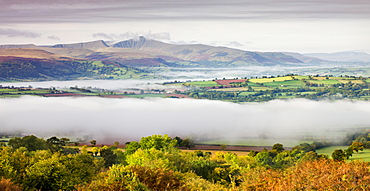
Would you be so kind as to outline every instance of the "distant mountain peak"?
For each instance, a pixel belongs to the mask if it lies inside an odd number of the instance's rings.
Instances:
[[[110,47],[102,40],[96,40],[98,41],[86,42],[81,43],[65,44],[58,44],[51,47],[53,48],[76,48],[85,49],[96,49]]]
[[[128,40],[123,41],[113,44],[113,47],[126,48],[140,49],[146,42],[148,40],[143,36],[139,36]]]
[[[37,46],[33,44],[11,44],[7,45],[0,45],[0,48],[37,48]]]
[[[344,52],[325,53],[314,53],[304,54],[305,56],[309,56],[318,58],[331,61],[335,61],[354,62],[370,62],[370,54],[364,52],[346,51],[342,51]]]

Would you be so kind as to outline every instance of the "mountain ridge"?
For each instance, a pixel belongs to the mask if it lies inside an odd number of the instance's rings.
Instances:
[[[87,53],[84,55],[79,55],[78,58],[87,59],[99,59],[116,62],[133,67],[142,66],[144,64],[139,63],[141,59],[144,60],[152,59],[154,64],[144,65],[144,66],[173,66],[186,67],[190,66],[199,67],[235,67],[255,65],[271,65],[298,64],[304,64],[306,63],[294,57],[278,52],[259,52],[247,51],[225,47],[218,47],[200,44],[178,45],[166,43],[159,41],[150,39],[140,36],[140,37],[114,43],[110,46],[102,40],[83,43],[65,44],[60,44],[48,47],[47,51],[56,52],[60,49],[71,48],[76,49],[86,49],[94,52]],[[70,53],[65,53],[69,56],[77,56]],[[132,55],[137,56],[131,59]]]
[[[44,50],[56,54],[79,59],[85,59],[95,61],[102,61],[115,62],[121,66],[138,67],[229,67],[258,66],[306,66],[326,64],[333,62],[297,53],[287,52],[266,52],[248,51],[232,48],[217,46],[213,46],[201,44],[189,44],[183,45],[171,44],[139,36],[139,37],[113,43],[100,40],[85,42],[66,44],[58,44],[50,46],[37,46],[32,44],[24,45],[0,45],[0,48],[28,48],[30,47]]]
[[[318,58],[331,61],[335,61],[354,62],[370,62],[370,54],[364,52],[350,51],[342,51],[344,52],[325,53],[310,53],[304,54],[304,55]]]

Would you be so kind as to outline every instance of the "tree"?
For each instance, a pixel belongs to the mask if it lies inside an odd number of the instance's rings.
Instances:
[[[138,142],[134,141],[130,142],[127,142],[125,148],[125,153],[129,155],[134,153],[135,152],[140,148],[140,144]]]
[[[94,146],[91,150],[91,152],[95,155],[93,156],[97,156],[97,155],[99,152],[99,148],[95,147]]]
[[[29,135],[21,138],[19,137],[17,137],[10,139],[8,145],[16,149],[23,147],[27,148],[28,151],[44,150],[47,149],[45,140],[44,140],[33,135]]]
[[[188,149],[196,147],[195,146],[194,141],[191,139],[187,138],[183,140],[182,139],[181,146],[188,148],[186,149]]]
[[[335,150],[332,154],[332,159],[336,161],[344,161],[345,157],[346,157],[346,153],[341,149],[339,149]]]
[[[119,142],[117,141],[115,141],[114,144],[115,147],[118,147],[119,146]]]
[[[273,164],[272,162],[273,158],[270,156],[269,152],[262,152],[264,151],[260,152],[254,157],[259,164],[263,166],[269,166]]]
[[[360,149],[361,152],[364,148],[364,144],[360,142],[353,142],[350,147],[355,151],[356,151],[357,154]]]
[[[83,154],[87,154],[88,153],[87,149],[87,145],[83,145],[81,148],[82,155]]]
[[[183,139],[177,136],[173,139],[177,141],[177,145],[175,146],[182,146],[182,143]]]
[[[224,144],[222,144],[221,147],[222,150],[226,150],[226,147],[228,147]]]
[[[315,151],[315,150],[314,146],[308,143],[303,143],[299,145],[292,148],[292,150],[297,149],[297,150],[301,150],[305,152]]]
[[[136,150],[141,149],[145,150],[152,149],[160,150],[170,152],[174,151],[177,144],[177,140],[175,139],[170,138],[169,136],[165,134],[166,135],[154,135],[146,137],[140,138],[142,139],[138,142],[134,141],[127,143],[126,144],[125,150],[127,154],[133,154]]]
[[[62,144],[61,140],[58,138],[54,136],[55,137],[52,137],[46,140],[47,145],[48,149],[52,151],[53,152],[57,152],[61,150]]]
[[[97,141],[95,140],[91,140],[90,142],[94,147],[96,145]]]
[[[369,165],[368,163],[359,161],[355,162],[338,162],[333,160],[322,159],[318,160],[310,161],[299,163],[295,166],[282,170],[274,170],[268,169],[254,170],[245,173],[243,177],[244,181],[239,188],[241,190],[274,190],[278,191],[289,190],[369,190],[370,181],[369,176],[370,176]]]
[[[117,163],[117,156],[113,151],[114,148],[112,147],[108,148],[110,147],[105,146],[100,149],[100,155],[104,160],[104,165],[106,168],[112,166],[112,165]],[[94,148],[96,148],[95,146]]]
[[[284,150],[283,145],[279,143],[277,143],[272,146],[272,150],[274,150],[279,153],[283,152]]]
[[[21,187],[17,185],[14,182],[13,183],[11,179],[5,179],[3,176],[0,181],[0,190],[3,191],[22,191]]]
[[[346,155],[346,159],[349,159],[350,156],[351,158],[353,154],[353,150],[352,147],[349,147],[345,150],[344,151]]]
[[[61,146],[65,146],[68,142],[69,144],[70,139],[66,138],[62,138],[60,139],[61,145]]]
[[[64,190],[68,189],[68,183],[70,178],[70,174],[66,166],[62,164],[58,157],[53,157],[43,160],[41,160],[30,166],[26,170],[26,178],[24,181],[24,187],[28,190],[33,190],[33,188],[43,191]]]
[[[154,135],[146,137],[141,138],[140,142],[139,143],[141,149],[148,149],[155,148],[153,149],[168,151],[173,150],[176,145],[177,141],[171,138],[166,134],[164,135]]]

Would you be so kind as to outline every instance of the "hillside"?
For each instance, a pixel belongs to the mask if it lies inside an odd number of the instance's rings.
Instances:
[[[86,79],[117,79],[140,78],[147,78],[149,75],[139,70],[124,66],[121,66],[113,62],[103,61],[92,61],[62,56],[39,49],[25,49],[0,49],[0,81],[28,81],[51,80],[63,80]]]
[[[74,58],[63,56],[56,54],[51,53],[44,50],[39,49],[35,48],[0,48],[0,57],[8,57],[6,56],[15,57],[28,58],[45,59],[64,60],[76,60],[76,58]]]
[[[37,46],[32,44],[18,45],[0,45],[0,69],[2,72],[0,75],[0,80],[63,80],[84,78],[93,79],[116,79],[139,78],[148,78],[149,75],[141,70],[150,70],[149,67],[164,68],[170,67],[175,68],[227,68],[251,66],[322,66],[331,62],[317,58],[305,56],[298,53],[268,52],[257,52],[247,51],[223,47],[218,47],[199,44],[178,45],[166,43],[141,37],[110,44],[102,40],[69,44],[59,44],[51,46]],[[128,75],[128,70],[134,71]],[[132,68],[142,68],[140,70]]]
[[[88,49],[95,50],[93,49],[98,49],[102,48],[109,47],[104,41],[100,40],[98,41],[96,41],[84,43],[64,44],[58,44],[51,47],[54,48],[71,48]]]
[[[115,62],[122,66],[139,67],[218,67],[231,67],[254,66],[302,66],[325,63],[325,61],[318,59],[311,63],[311,59],[297,53],[296,56],[279,52],[257,52],[247,51],[223,47],[218,47],[199,44],[178,45],[166,43],[141,37],[127,40],[107,45],[109,44],[101,40],[97,41],[80,43],[66,44],[59,44],[52,46],[43,46],[35,47],[52,53],[81,59],[94,60],[99,60]],[[4,48],[22,48],[35,45],[5,45]]]
[[[144,37],[140,37],[137,39],[132,39],[114,44],[113,47],[128,48],[151,52],[159,57],[168,56],[174,57],[182,60],[201,63],[199,65],[212,66],[223,65],[230,66],[255,65],[273,65],[289,63],[303,63],[303,62],[293,57],[276,52],[274,53],[269,53],[253,52],[234,49],[223,47],[216,47],[205,45],[200,44],[188,45],[177,45],[169,44],[153,40],[147,39]]]

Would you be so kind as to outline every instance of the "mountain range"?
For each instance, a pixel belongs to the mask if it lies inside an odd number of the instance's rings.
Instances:
[[[134,67],[162,66],[183,67],[234,67],[256,65],[270,66],[277,65],[287,65],[316,64],[325,61],[318,59],[309,59],[309,57],[301,55],[291,55],[279,52],[257,52],[247,51],[223,47],[218,47],[199,44],[180,45],[170,44],[150,39],[141,36],[137,38],[110,44],[102,40],[82,43],[66,44],[59,44],[51,46],[38,46],[30,44],[24,45],[0,45],[0,48],[17,48],[40,49],[55,54],[74,58],[92,60],[98,60],[116,62],[122,65]]]
[[[330,61],[334,61],[351,62],[370,62],[370,54],[369,54],[362,52],[356,52],[349,51],[345,52],[327,53],[316,53],[304,54],[305,56],[314,57]]]
[[[0,79],[8,79],[17,75],[14,79],[20,79],[24,78],[28,75],[38,78],[43,76],[47,79],[54,79],[60,76],[75,78],[74,76],[87,77],[92,77],[97,74],[101,75],[112,75],[123,67],[127,70],[131,68],[154,67],[203,67],[208,68],[225,67],[264,66],[307,66],[327,64],[333,62],[313,54],[303,55],[298,53],[284,52],[259,52],[247,51],[223,47],[218,47],[200,44],[193,44],[181,45],[165,43],[140,36],[136,38],[114,43],[108,42],[101,40],[89,42],[66,44],[58,44],[50,46],[37,46],[32,44],[18,45],[0,45]],[[55,68],[57,72],[53,71]]]

